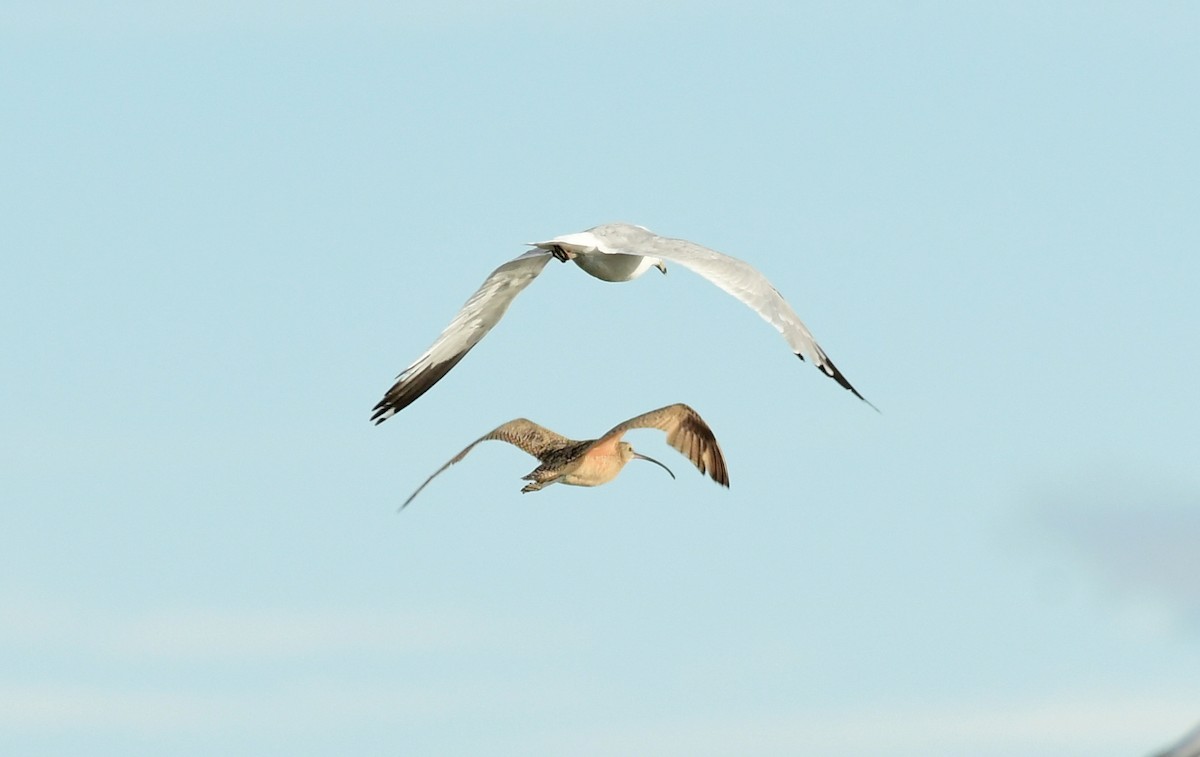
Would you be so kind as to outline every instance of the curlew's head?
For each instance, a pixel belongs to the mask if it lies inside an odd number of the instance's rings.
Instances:
[[[618,449],[621,459],[623,465],[634,459],[646,460],[655,464],[667,471],[674,480],[675,476],[669,468],[660,462],[650,457],[636,452],[628,442],[620,441],[618,444]]]

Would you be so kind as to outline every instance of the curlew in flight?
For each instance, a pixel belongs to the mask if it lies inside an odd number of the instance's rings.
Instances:
[[[782,334],[793,353],[802,360],[806,359],[858,398],[866,401],[829,359],[791,307],[765,277],[748,263],[685,240],[659,236],[642,227],[623,223],[613,223],[531,244],[535,248],[501,265],[484,281],[429,349],[401,373],[373,410],[371,420],[379,424],[412,403],[444,376],[498,323],[517,295],[539,275],[551,257],[572,261],[591,276],[614,283],[634,280],[653,267],[666,274],[666,260],[687,267],[755,310],[760,316]]]
[[[729,480],[724,459],[712,431],[696,411],[681,402],[636,416],[614,427],[598,439],[583,441],[569,439],[524,418],[513,419],[474,441],[430,476],[398,509],[403,509],[437,476],[462,459],[479,443],[488,440],[499,440],[513,444],[538,459],[541,464],[522,479],[531,481],[521,489],[522,493],[537,491],[555,482],[578,486],[598,486],[613,480],[631,459],[647,460],[664,468],[674,478],[671,470],[658,461],[638,453],[621,437],[628,431],[641,428],[655,428],[665,432],[669,444],[688,458],[702,474],[706,473],[719,484],[728,488]]]

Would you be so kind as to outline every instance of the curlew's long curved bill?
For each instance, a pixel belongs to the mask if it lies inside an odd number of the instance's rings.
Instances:
[[[689,459],[702,474],[706,473],[718,484],[728,487],[730,483],[725,461],[713,432],[695,410],[683,403],[676,403],[634,417],[614,427],[599,439],[597,443],[619,439],[627,432],[634,429],[649,428],[659,429],[666,433],[668,444]]]
[[[672,479],[676,478],[674,473],[664,464],[650,457],[634,452],[632,457],[635,459],[645,460],[653,463],[661,467],[671,475]]]

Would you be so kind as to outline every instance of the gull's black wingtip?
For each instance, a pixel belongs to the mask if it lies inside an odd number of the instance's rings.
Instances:
[[[400,397],[393,386],[384,396],[372,409],[372,414],[369,420],[375,425],[379,425],[389,418],[393,416],[413,401],[416,397],[406,398]]]
[[[396,413],[390,412],[392,409],[386,402],[382,401],[372,409],[372,413],[370,420],[373,424],[378,426]]]
[[[370,419],[376,426],[398,413],[420,397],[450,371],[466,355],[465,351],[448,360],[428,366],[411,376],[402,375],[374,407]]]
[[[864,397],[845,377],[828,356],[824,356],[824,365],[817,366],[828,376],[832,378],[841,386],[850,392],[877,412],[881,414],[880,409]],[[799,353],[795,353],[797,357],[804,361],[803,355]]]

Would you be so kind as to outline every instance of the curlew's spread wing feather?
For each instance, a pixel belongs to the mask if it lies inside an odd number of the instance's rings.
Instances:
[[[563,447],[577,443],[524,418],[518,418],[503,424],[470,444],[442,466],[434,473],[400,506],[400,510],[404,509],[433,479],[453,465],[461,461],[479,443],[490,440],[500,440],[511,444],[544,462],[547,454]]]
[[[633,429],[646,428],[660,429],[666,433],[668,443],[691,461],[702,474],[707,473],[716,483],[729,487],[729,479],[725,461],[713,432],[697,412],[686,404],[678,403],[639,415],[615,426],[595,443],[619,440],[624,433]]]
[[[765,276],[746,262],[686,240],[660,236],[642,227],[620,222],[595,227],[587,231],[596,239],[595,250],[602,253],[650,256],[677,263],[695,272],[751,308],[783,335],[794,354],[811,362],[824,373],[864,402],[870,403],[856,390],[822,350],[811,333],[792,308]]]
[[[400,374],[394,384],[373,409],[371,419],[378,425],[416,400],[452,369],[501,319],[517,295],[537,277],[552,257],[546,250],[535,250],[523,254],[505,263],[492,272],[481,286],[470,298],[430,348]]]

